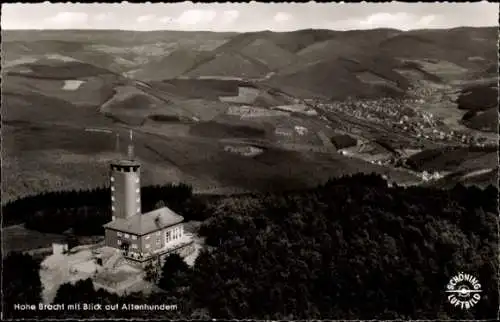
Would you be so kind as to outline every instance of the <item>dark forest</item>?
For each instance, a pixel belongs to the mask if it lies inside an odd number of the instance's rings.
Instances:
[[[94,288],[90,280],[60,286],[55,302],[74,301],[108,303],[176,303],[180,309],[170,312],[139,311],[127,313],[127,318],[200,319],[214,318],[297,319],[494,319],[499,306],[498,289],[498,190],[493,186],[483,189],[458,185],[450,190],[419,187],[388,187],[386,181],[376,175],[356,175],[329,181],[313,189],[289,192],[206,198],[193,195],[189,186],[143,187],[143,211],[150,210],[161,200],[188,220],[203,220],[199,234],[206,238],[207,247],[200,254],[191,268],[173,255],[168,258],[157,281],[163,292],[146,297],[138,293],[120,297]],[[25,222],[28,227],[44,231],[61,232],[73,227],[76,234],[100,234],[99,226],[110,220],[109,208],[110,192],[103,188],[90,191],[49,193],[16,201],[4,206],[4,221],[8,224]],[[47,312],[14,312],[9,308],[15,303],[37,302],[41,293],[36,261],[28,256],[12,253],[3,260],[5,290],[4,308],[7,315],[48,317]],[[448,303],[444,290],[449,279],[460,272],[472,274],[481,282],[483,292],[479,303],[470,310],[458,310]],[[88,311],[85,317],[122,317],[123,311]],[[53,318],[83,318],[82,311],[74,312],[51,312]]]

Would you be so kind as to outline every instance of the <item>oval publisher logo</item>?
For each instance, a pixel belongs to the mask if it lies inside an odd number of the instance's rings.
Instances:
[[[448,293],[448,300],[453,306],[458,307],[462,309],[468,310],[478,303],[481,298],[481,285],[476,277],[472,275],[460,272],[460,273],[452,277],[448,283],[446,287],[446,293]]]

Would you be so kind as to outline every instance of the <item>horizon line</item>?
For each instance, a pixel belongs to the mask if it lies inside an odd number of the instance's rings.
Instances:
[[[472,26],[462,25],[464,26],[446,27],[418,28],[410,29],[402,29],[387,27],[383,27],[360,29],[339,29],[317,28],[303,28],[291,30],[274,30],[266,29],[242,31],[221,30],[217,31],[211,30],[192,30],[170,29],[164,29],[138,30],[130,29],[110,28],[102,29],[100,28],[56,29],[45,28],[41,29],[32,28],[28,29],[16,29],[0,28],[4,31],[78,31],[82,32],[95,31],[104,31],[139,32],[199,32],[222,33],[247,33],[264,32],[283,33],[303,31],[333,31],[338,32],[359,31],[382,30],[392,30],[406,32],[406,31],[429,30],[447,30],[465,28],[495,28],[493,27],[499,28],[499,25],[477,26]]]

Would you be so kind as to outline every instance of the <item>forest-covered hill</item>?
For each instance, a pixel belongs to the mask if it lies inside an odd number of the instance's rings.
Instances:
[[[497,189],[491,186],[485,189],[459,186],[449,190],[419,187],[391,187],[379,176],[355,175],[330,181],[314,189],[279,193],[227,197],[204,204],[208,217],[198,232],[206,238],[207,247],[198,257],[193,268],[171,276],[183,276],[174,280],[169,291],[147,297],[137,294],[122,298],[94,290],[90,284],[81,283],[73,287],[65,286],[64,292],[78,295],[80,301],[97,299],[103,303],[127,302],[140,303],[157,303],[174,299],[180,309],[174,312],[137,311],[126,313],[134,317],[191,319],[195,318],[324,319],[493,319],[498,311],[498,242]],[[445,287],[451,277],[460,272],[474,275],[482,285],[481,300],[472,310],[459,310],[448,303]],[[15,259],[4,262],[4,281],[10,281],[7,305],[24,299],[25,272],[20,272]],[[86,312],[87,317],[121,317],[122,312]],[[63,317],[81,317],[81,312],[68,312]],[[182,215],[182,206],[176,208]]]

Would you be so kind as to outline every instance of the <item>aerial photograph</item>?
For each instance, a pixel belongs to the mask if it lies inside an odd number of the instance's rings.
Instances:
[[[54,3],[3,3],[1,10],[1,273],[2,319],[90,319],[235,320],[495,320],[500,318],[500,273],[499,158],[499,7],[497,3],[314,3]]]

